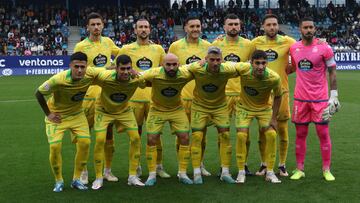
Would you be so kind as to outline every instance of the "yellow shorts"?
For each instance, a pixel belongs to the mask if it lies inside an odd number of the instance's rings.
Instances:
[[[95,106],[96,98],[101,92],[101,87],[96,85],[93,85],[89,87],[84,98],[82,105],[90,128],[92,128],[94,124]]]
[[[290,115],[289,98],[289,92],[285,92],[282,96],[282,98],[279,110],[277,117],[277,120],[286,120],[290,119]]]
[[[264,128],[269,127],[272,115],[272,109],[256,112],[247,110],[239,107],[237,107],[235,117],[235,124],[236,128],[249,128],[253,118],[256,118],[258,120],[259,126],[260,128]]]
[[[227,98],[227,106],[229,113],[230,116],[234,115],[236,111],[236,105],[239,99],[239,95],[228,95]]]
[[[133,109],[134,115],[136,119],[138,126],[142,126],[148,115],[150,106],[150,102],[137,102],[129,101],[129,106]]]
[[[207,126],[208,126],[211,120],[214,123],[216,127],[221,128],[229,128],[230,126],[230,122],[228,110],[226,104],[222,107],[215,109],[208,109],[197,105],[193,103],[192,105],[191,112],[191,126],[193,130],[202,130]]]
[[[79,138],[90,138],[89,128],[85,114],[83,112],[79,112],[79,113],[73,115],[65,116],[61,118],[61,122],[60,124],[54,123],[50,121],[45,116],[46,132],[48,140],[48,143],[51,144],[62,142],[63,137],[66,130],[70,130],[71,138],[73,143],[76,143]]]
[[[191,110],[192,100],[188,99],[183,99],[182,102],[184,109],[189,120],[191,120]]]
[[[189,133],[190,129],[190,125],[184,109],[180,108],[174,111],[168,112],[159,111],[153,108],[150,108],[150,110],[147,121],[146,122],[146,128],[147,134],[161,134],[162,131],[165,123],[168,121],[170,124],[171,129],[172,133]]]
[[[129,130],[138,130],[138,126],[132,110],[129,106],[127,109],[122,112],[118,114],[110,114],[106,112],[105,112],[101,109],[96,109],[95,114],[95,122],[94,129],[96,132],[101,131],[106,131],[109,124],[114,124],[116,128],[116,129]]]

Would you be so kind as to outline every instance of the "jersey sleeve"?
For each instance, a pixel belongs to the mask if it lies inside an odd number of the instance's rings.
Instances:
[[[115,57],[118,56],[119,52],[120,52],[120,48],[117,46],[115,44],[111,39],[110,41],[111,51],[111,55]]]
[[[145,71],[144,71],[142,75],[143,80],[147,81],[145,82],[149,82],[151,83],[156,75],[155,70],[156,69],[149,69]]]
[[[161,46],[159,46],[159,50],[160,56],[159,62],[160,64],[158,65],[162,65],[163,61],[164,58],[166,54],[164,50]]]
[[[74,48],[74,53],[77,52],[81,51],[82,50],[81,47],[80,43],[77,43]]]
[[[333,56],[334,58],[334,54],[332,49],[327,43],[323,45],[324,47],[324,51],[323,56],[325,61],[326,61],[332,58]]]
[[[172,43],[169,48],[168,51],[168,53],[175,53],[175,47],[174,43]]]
[[[38,89],[39,92],[44,95],[48,95],[55,91],[57,89],[58,85],[57,76],[54,76],[52,77],[48,80],[43,83]]]
[[[235,63],[234,65],[237,71],[240,76],[244,75],[250,68],[250,63],[238,62],[240,63]]]
[[[236,63],[232,62],[226,62],[221,64],[224,68],[224,70],[229,78],[231,78],[238,77],[239,75],[239,74],[236,68]]]

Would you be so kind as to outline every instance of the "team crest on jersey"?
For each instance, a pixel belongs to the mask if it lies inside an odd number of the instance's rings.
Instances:
[[[269,63],[270,62],[275,61],[278,57],[278,53],[275,51],[271,49],[265,51],[267,55],[267,59]]]
[[[127,95],[122,93],[115,93],[111,95],[110,94],[110,99],[115,102],[120,103],[126,100],[127,99]]]
[[[167,88],[161,90],[161,94],[164,96],[168,97],[172,97],[178,94],[178,90],[175,89],[171,87],[167,87]]]
[[[105,55],[99,54],[94,58],[93,63],[96,67],[102,67],[106,65],[107,61],[107,57]]]
[[[212,93],[217,91],[218,87],[215,85],[210,83],[210,84],[203,85],[202,88],[205,92],[209,92]]]
[[[79,92],[77,93],[71,97],[71,100],[75,102],[82,101],[84,97],[86,94],[86,92]]]
[[[244,89],[247,94],[251,96],[257,96],[259,93],[256,89],[248,86],[244,86]]]
[[[303,71],[308,71],[312,69],[313,67],[313,65],[311,61],[305,58],[305,59],[300,60],[298,63],[298,68]]]
[[[201,60],[201,58],[197,57],[199,56],[194,55],[190,57],[186,60],[186,64],[188,64]]]
[[[137,67],[138,67],[142,70],[147,70],[151,68],[153,63],[152,62],[151,60],[146,57],[144,57],[140,59],[136,62]]]
[[[227,61],[236,62],[240,62],[241,61],[240,57],[232,53],[224,57],[224,60]]]

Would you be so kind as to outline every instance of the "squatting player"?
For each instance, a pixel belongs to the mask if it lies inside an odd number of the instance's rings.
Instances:
[[[87,68],[87,55],[81,52],[76,52],[70,56],[70,69],[61,72],[53,76],[41,85],[36,92],[36,97],[41,107],[45,114],[46,133],[50,147],[50,156],[49,154],[50,165],[56,181],[53,192],[63,192],[64,184],[62,173],[62,157],[61,153],[63,136],[65,131],[68,130],[72,133],[72,140],[76,142],[76,150],[73,180],[70,186],[82,190],[88,189],[80,180],[81,173],[87,163],[89,153],[90,139],[89,129],[86,117],[82,107],[82,102],[87,90],[97,76],[100,70],[92,67]],[[51,95],[47,102],[43,95]]]
[[[320,141],[320,148],[323,162],[322,163],[323,175],[326,181],[334,181],[335,177],[330,173],[331,155],[332,146],[329,131],[329,127],[328,123],[331,116],[340,108],[340,104],[338,98],[336,74],[336,63],[334,59],[334,54],[330,46],[324,43],[319,44],[318,39],[314,37],[315,33],[314,21],[310,18],[305,18],[300,21],[300,29],[302,40],[293,45],[290,50],[292,67],[296,69],[296,82],[294,94],[294,100],[292,120],[295,124],[296,130],[296,158],[297,168],[294,173],[290,178],[296,180],[305,177],[304,168],[304,163],[306,151],[306,138],[308,134],[308,124],[311,122],[315,123],[316,131]],[[328,82],[326,78],[326,73],[327,69],[329,73],[330,87],[330,100],[328,96]]]
[[[103,19],[101,15],[97,13],[90,13],[87,17],[87,29],[89,33],[89,36],[80,42],[75,45],[74,52],[80,51],[86,54],[88,58],[88,65],[104,69],[105,67],[109,67],[111,64],[111,56],[116,56],[120,49],[114,43],[111,39],[107,37],[101,36],[102,31],[104,27]],[[92,85],[88,90],[84,99],[83,103],[83,107],[89,123],[89,127],[92,128],[94,123],[95,105],[96,96],[97,98],[100,93],[101,89],[99,86]],[[105,163],[104,178],[109,181],[118,181],[118,178],[112,174],[111,169],[112,160],[114,152],[114,144],[112,134],[112,125],[109,125],[107,132],[107,140],[105,148]],[[88,184],[88,173],[85,167],[81,176],[81,180],[84,184]]]
[[[201,20],[197,17],[188,17],[184,22],[184,29],[186,33],[185,37],[174,42],[170,46],[168,52],[176,55],[179,59],[180,65],[190,64],[190,63],[198,61],[205,58],[208,48],[211,44],[205,40],[200,38],[201,30]],[[193,97],[193,93],[195,85],[195,81],[190,81],[184,88],[182,92],[182,98],[184,107],[189,120],[191,119],[191,106]],[[201,171],[202,175],[207,176],[211,175],[205,168],[203,163],[204,155],[206,144],[206,138],[203,138],[202,144]],[[204,137],[206,133],[206,129],[204,129]],[[179,147],[177,145],[177,150]]]
[[[279,183],[281,182],[276,176],[273,170],[276,157],[276,140],[277,116],[281,101],[282,92],[281,87],[281,83],[279,75],[267,67],[267,55],[265,51],[257,50],[253,52],[251,59],[251,63],[240,63],[240,73],[242,90],[236,108],[236,118],[237,138],[236,153],[237,163],[239,170],[236,183],[245,183],[245,164],[247,151],[247,147],[246,143],[248,138],[249,128],[251,123],[254,118],[258,120],[260,131],[265,134],[266,142],[265,149],[267,169],[266,180],[272,183]],[[274,100],[272,103],[271,99],[271,94],[273,94]]]
[[[181,101],[181,91],[186,84],[193,79],[192,74],[188,71],[186,66],[181,66],[179,69],[179,59],[173,54],[167,54],[163,61],[163,66],[158,68],[153,68],[144,72],[143,78],[147,83],[151,83],[152,87],[151,101],[149,114],[146,123],[148,142],[147,140],[146,154],[149,172],[149,176],[144,185],[153,186],[156,182],[156,160],[157,155],[156,144],[160,138],[161,133],[165,123],[169,122],[172,130],[178,138],[178,141],[180,145],[177,155],[178,165],[178,173],[179,181],[185,184],[193,184],[192,180],[187,176],[186,171],[190,157],[189,134],[190,127],[188,118],[187,117]]]

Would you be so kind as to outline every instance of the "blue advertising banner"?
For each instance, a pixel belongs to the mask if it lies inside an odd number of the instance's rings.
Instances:
[[[337,70],[360,70],[360,52],[336,52],[335,55],[335,60],[337,64]]]
[[[50,74],[52,75],[62,71],[69,68],[70,56],[0,56],[0,76],[21,75],[46,75]]]

